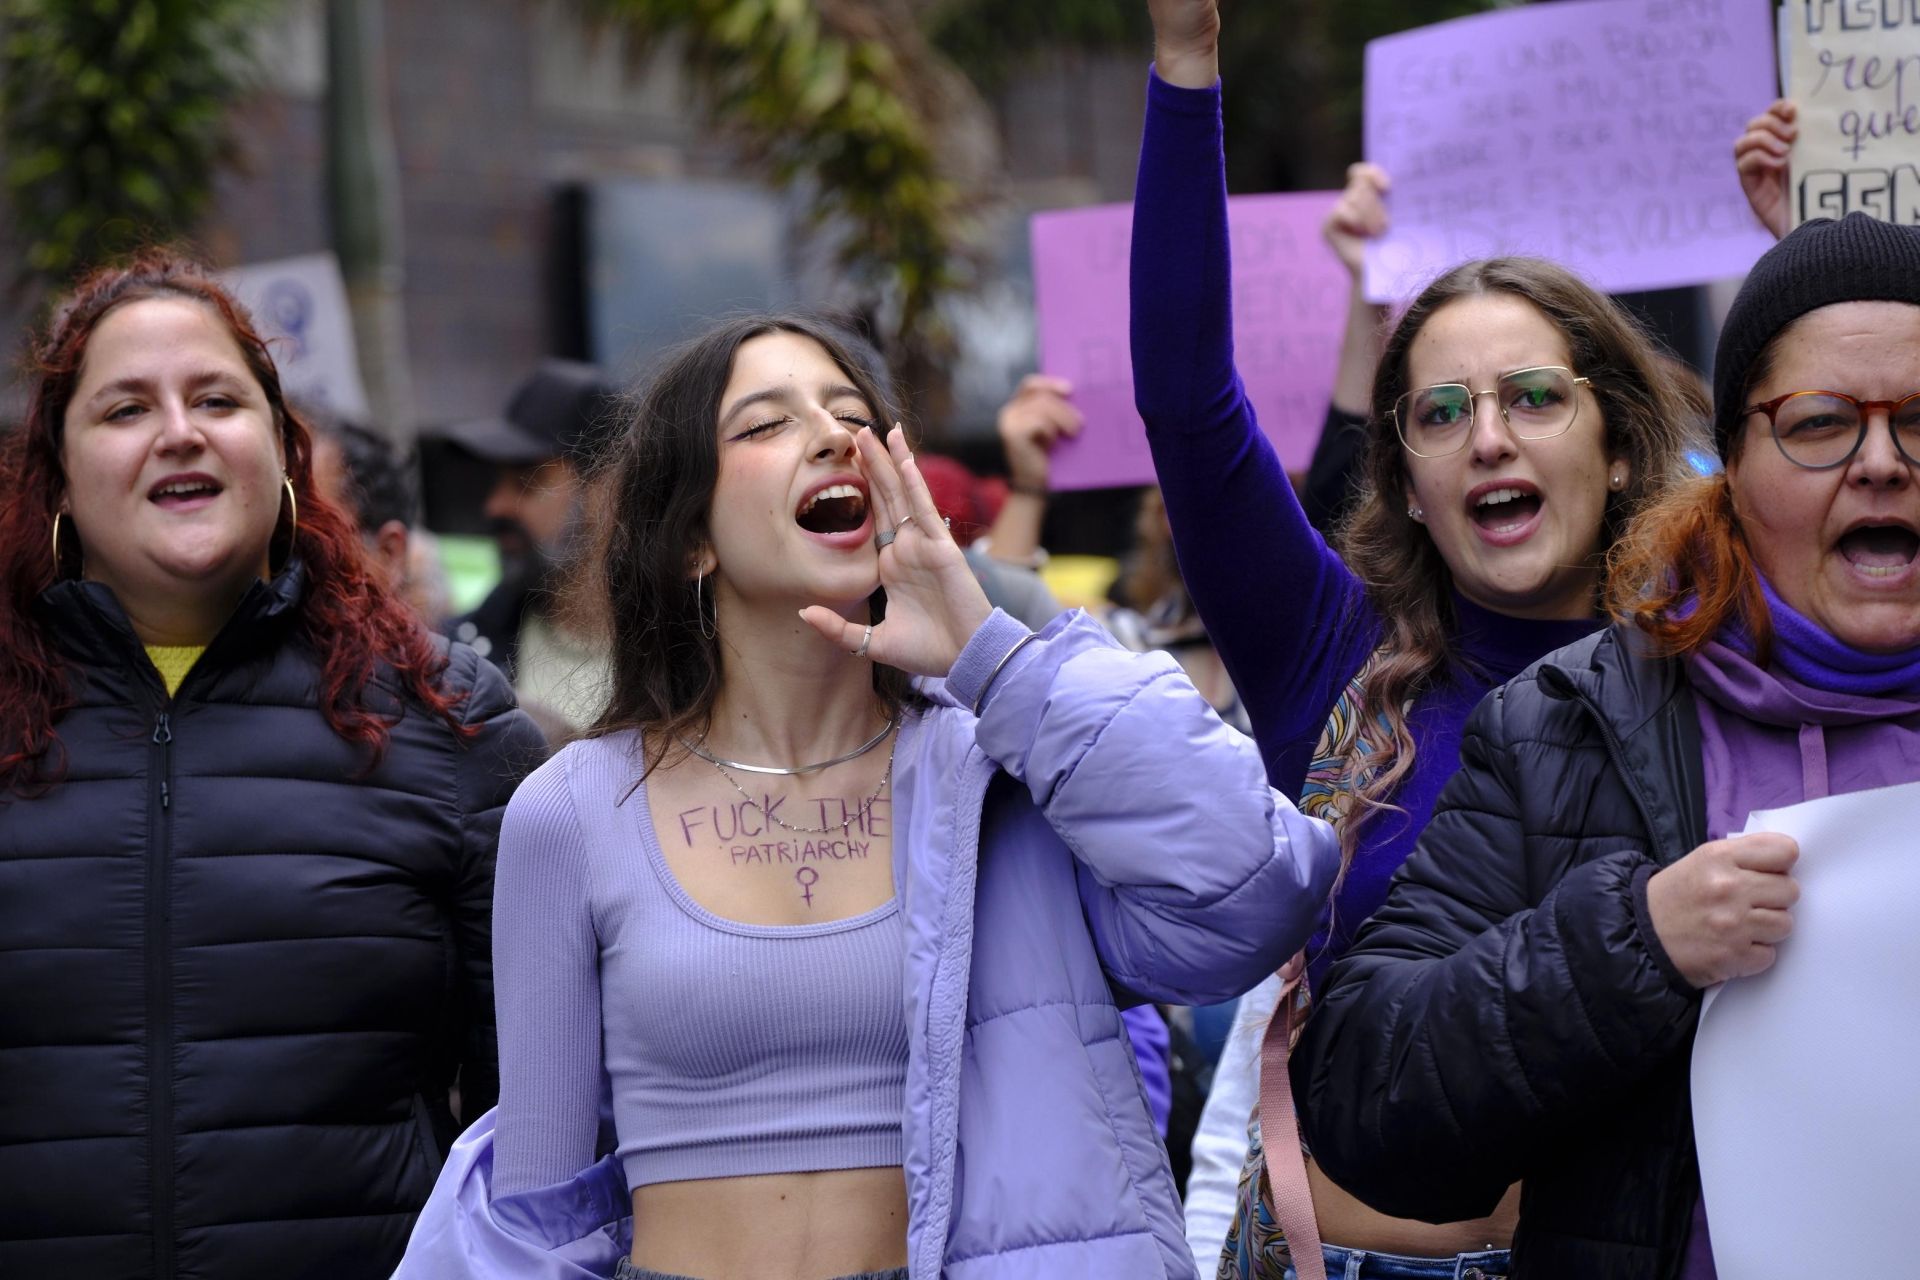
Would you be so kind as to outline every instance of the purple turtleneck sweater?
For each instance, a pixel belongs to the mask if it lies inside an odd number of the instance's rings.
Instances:
[[[1330,714],[1344,689],[1382,640],[1382,623],[1359,582],[1308,521],[1280,462],[1256,420],[1234,365],[1220,91],[1179,89],[1153,76],[1150,82],[1135,207],[1131,272],[1131,335],[1136,401],[1144,418],[1186,586],[1249,714],[1273,786],[1297,799]],[[1406,812],[1378,814],[1367,823],[1355,860],[1309,945],[1309,982],[1318,984],[1362,923],[1383,903],[1391,876],[1412,851],[1444,783],[1458,770],[1460,736],[1467,716],[1484,695],[1547,653],[1589,634],[1600,620],[1528,621],[1488,611],[1454,595],[1456,671],[1415,701],[1409,723],[1416,745],[1415,766],[1391,799]]]

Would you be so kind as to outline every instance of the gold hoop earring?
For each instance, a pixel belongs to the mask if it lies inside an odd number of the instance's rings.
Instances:
[[[286,564],[294,557],[298,525],[297,499],[291,477],[283,474],[283,487],[286,497],[289,513],[289,530],[286,556],[277,572],[284,571]]]
[[[61,573],[60,538],[62,526],[63,513],[56,511],[53,521],[52,530],[52,539],[53,575],[56,582],[60,579]]]

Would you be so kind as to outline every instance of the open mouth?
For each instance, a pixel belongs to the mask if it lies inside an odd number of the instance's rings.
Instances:
[[[187,506],[218,496],[223,490],[223,486],[209,477],[202,476],[173,477],[155,486],[149,493],[149,500],[164,508],[175,508]]]
[[[1869,577],[1893,577],[1907,569],[1920,551],[1920,534],[1904,526],[1888,524],[1884,525],[1865,525],[1849,531],[1838,540],[1838,548],[1843,557],[1855,568]]]
[[[821,534],[839,534],[855,532],[865,524],[868,510],[867,497],[852,484],[841,483],[828,486],[811,495],[802,505],[794,519],[806,531]]]
[[[1470,518],[1482,529],[1495,533],[1510,532],[1522,528],[1540,512],[1543,502],[1538,491],[1514,486],[1504,486],[1481,494],[1471,502],[1469,509]]]

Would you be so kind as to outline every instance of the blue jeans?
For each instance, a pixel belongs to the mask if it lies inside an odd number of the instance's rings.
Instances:
[[[1461,1254],[1449,1259],[1419,1258],[1347,1249],[1331,1245],[1322,1245],[1328,1280],[1503,1280],[1510,1275],[1510,1251],[1496,1250]],[[1296,1271],[1290,1266],[1286,1272],[1286,1280],[1298,1280]]]

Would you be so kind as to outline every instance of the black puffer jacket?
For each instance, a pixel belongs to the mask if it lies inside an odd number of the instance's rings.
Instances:
[[[0,800],[0,1275],[12,1280],[371,1278],[390,1274],[451,1139],[448,1091],[458,1071],[465,1114],[490,1105],[498,1089],[490,973],[490,906],[497,825],[506,800],[543,746],[498,673],[463,645],[452,648],[447,687],[467,693],[463,719],[484,728],[464,743],[442,719],[410,707],[378,768],[328,728],[318,709],[319,662],[291,637],[304,578],[297,564],[271,584],[257,584],[170,701],[109,590],[66,581],[41,597],[41,619],[69,658],[76,704],[56,725],[67,755],[66,779],[41,795]],[[392,685],[376,684],[369,697],[398,707]]]
[[[1677,1274],[1698,1186],[1687,1070],[1700,997],[1673,967],[1650,926],[1645,885],[1653,873],[1706,840],[1698,717],[1680,663],[1641,656],[1627,633],[1612,628],[1554,654],[1485,699],[1466,726],[1459,769],[1380,910],[1330,974],[1293,1060],[1293,1085],[1314,1155],[1334,1180],[1386,1213],[1444,1223],[1487,1215],[1513,1181],[1525,1180],[1514,1260],[1519,1280],[1664,1280]]]

